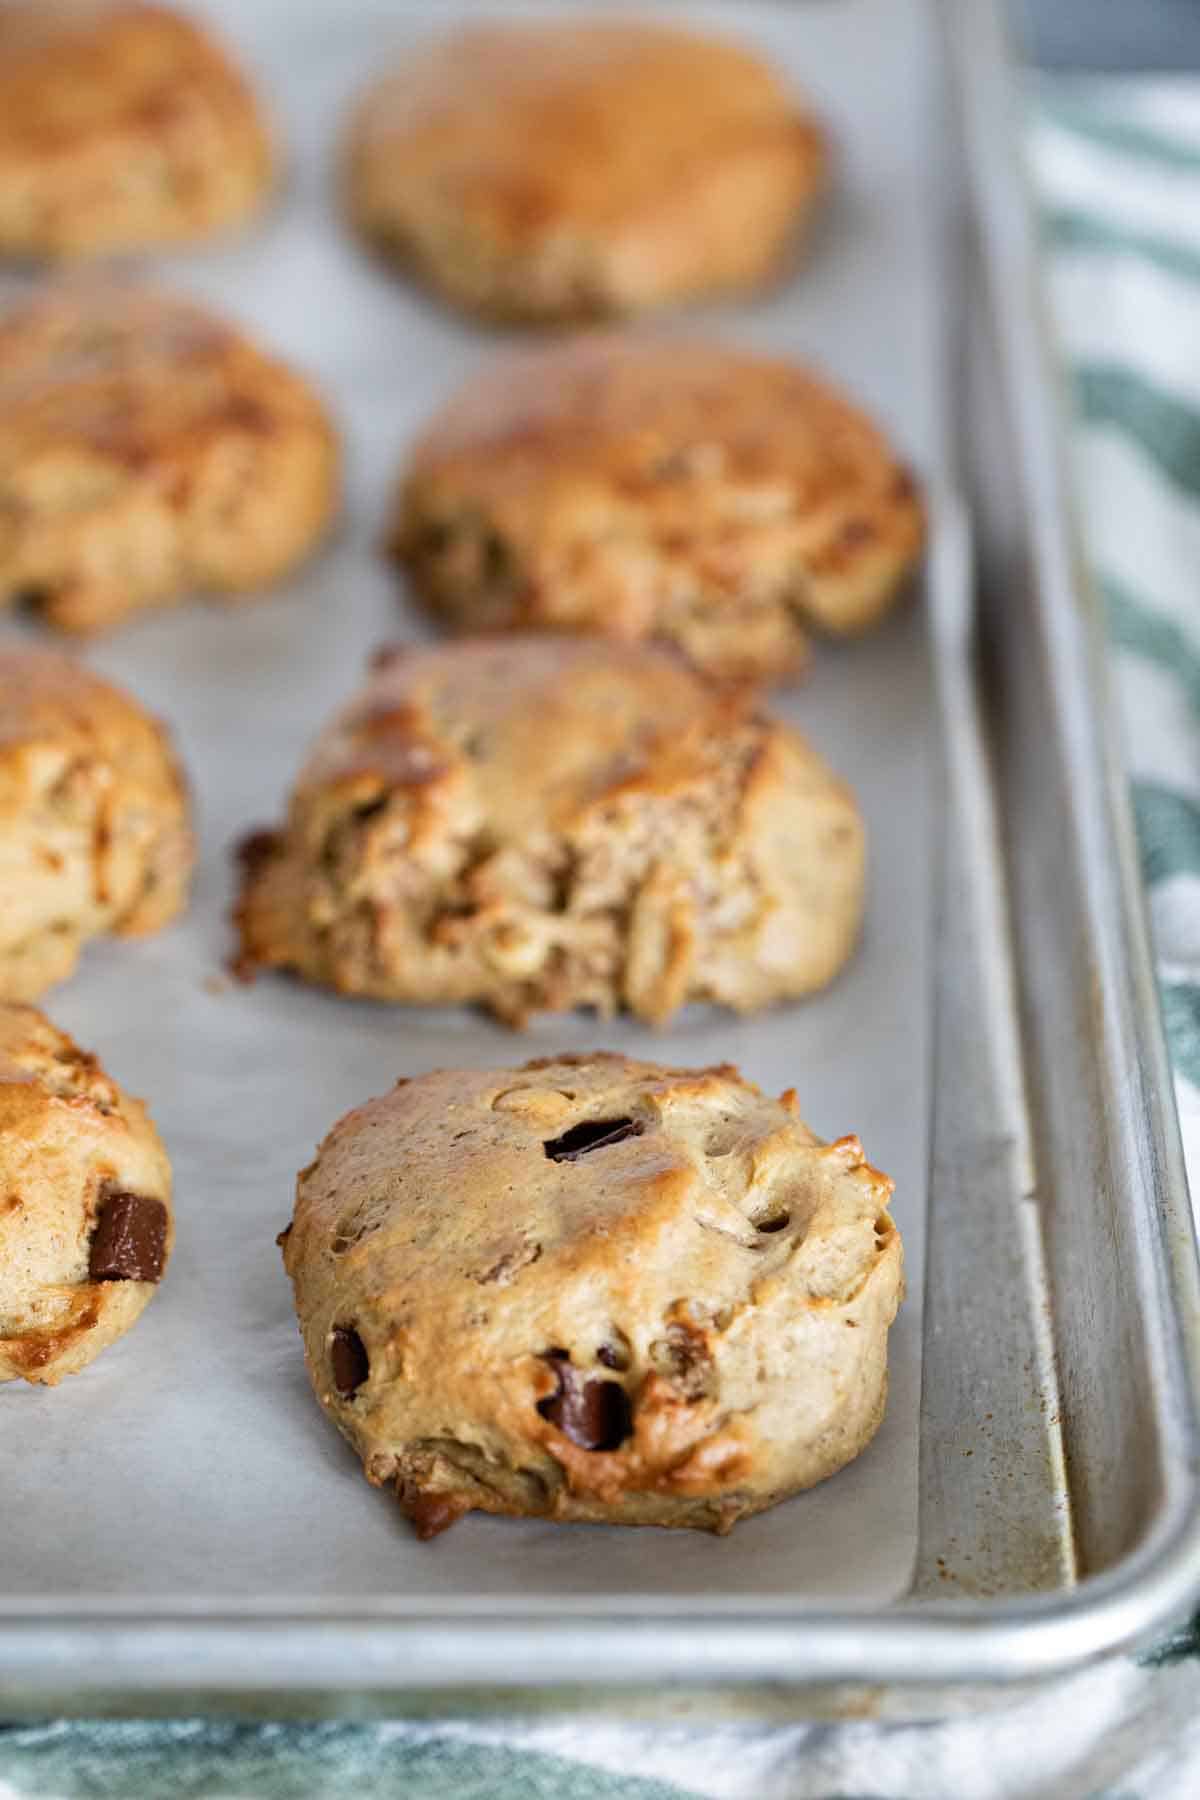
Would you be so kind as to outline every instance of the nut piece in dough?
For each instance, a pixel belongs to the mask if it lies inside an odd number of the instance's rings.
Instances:
[[[361,234],[411,267],[451,302],[484,316],[547,321],[631,313],[718,292],[752,290],[777,273],[824,187],[827,155],[820,126],[756,55],[729,42],[660,25],[620,19],[474,24],[418,47],[364,95],[350,126],[345,163],[346,203]]]
[[[50,290],[0,320],[0,603],[27,600],[58,630],[91,634],[142,609],[166,605],[197,591],[232,596],[276,582],[313,548],[329,521],[337,499],[337,445],[323,405],[308,382],[199,306],[135,288],[72,286]]]
[[[258,210],[275,177],[271,139],[252,92],[219,45],[201,28],[169,7],[135,0],[14,0],[0,7],[0,256],[68,260],[198,242],[243,223]]]
[[[164,728],[131,698],[68,658],[43,651],[0,650],[0,999],[30,1000],[72,973],[83,943],[105,933],[134,936],[155,932],[172,919],[185,904],[194,855],[186,783]]]
[[[141,1102],[126,1095],[94,1058],[33,1008],[0,1003],[0,1382],[19,1379],[51,1385],[83,1368],[134,1324],[163,1276],[173,1241],[170,1166],[161,1141]]]
[[[432,1536],[468,1511],[728,1531],[735,1522],[829,1476],[863,1451],[882,1419],[887,1391],[887,1334],[903,1292],[902,1243],[887,1208],[893,1183],[868,1165],[854,1136],[823,1145],[800,1121],[793,1093],[771,1100],[728,1067],[685,1071],[600,1053],[540,1060],[510,1071],[441,1071],[404,1083],[343,1117],[298,1180],[294,1222],[281,1240],[316,1398],[361,1457],[369,1481],[391,1484],[421,1536]]]
[[[832,979],[854,947],[863,908],[864,830],[852,795],[796,731],[757,712],[751,693],[714,685],[665,651],[599,638],[505,636],[388,653],[364,690],[321,735],[298,779],[284,828],[249,839],[238,916],[243,970],[279,966],[346,993],[418,1003],[480,1002],[514,1025],[538,1010],[625,1009],[661,1024],[688,1000],[707,1000],[746,1011],[811,991]]]
[[[805,665],[809,627],[834,635],[854,634],[876,623],[896,601],[922,550],[923,514],[915,484],[876,427],[840,393],[797,364],[695,341],[595,335],[509,353],[467,383],[418,439],[398,489],[389,534],[390,548],[431,608],[458,630],[536,629],[602,632],[628,640],[648,637],[672,642],[698,666],[725,677],[787,677]]]

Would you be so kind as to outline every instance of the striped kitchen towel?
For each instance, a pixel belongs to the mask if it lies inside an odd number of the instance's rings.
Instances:
[[[1073,385],[1075,467],[1085,535],[1108,613],[1113,662],[1159,965],[1160,984],[1193,1194],[1200,1192],[1200,88],[1194,80],[1056,83],[1043,89],[1032,132],[1033,166],[1041,197],[1054,318]]]
[[[1187,1624],[1152,1659],[1118,1659],[994,1710],[995,1696],[947,1723],[914,1725],[706,1725],[694,1715],[665,1727],[593,1722],[235,1724],[198,1720],[71,1723],[0,1727],[0,1800],[128,1800],[186,1796],[197,1800],[553,1800],[837,1800],[1198,1800],[1200,1785],[1200,1640]],[[1058,328],[1074,383],[1078,485],[1095,568],[1108,607],[1115,668],[1193,1193],[1200,1193],[1200,81],[1053,83],[1039,89],[1031,136],[1033,171],[1043,199],[1048,268]]]

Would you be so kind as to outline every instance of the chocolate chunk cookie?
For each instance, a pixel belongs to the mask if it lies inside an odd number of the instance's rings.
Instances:
[[[863,898],[864,833],[853,797],[796,731],[759,713],[750,694],[716,686],[664,651],[602,639],[506,636],[394,653],[318,740],[295,788],[285,826],[249,840],[238,917],[243,968],[282,967],[345,992],[410,1003],[481,1002],[514,1025],[540,1009],[627,1009],[657,1024],[694,998],[748,1010],[820,987],[843,965],[857,937]]]
[[[197,241],[244,222],[260,205],[274,174],[271,139],[250,89],[217,43],[199,27],[168,7],[129,0],[15,0],[0,7],[0,255],[28,258],[83,258]]]
[[[863,1451],[884,1415],[888,1332],[903,1290],[901,1241],[887,1209],[893,1183],[868,1165],[854,1136],[823,1145],[800,1121],[793,1093],[771,1101],[730,1067],[685,1071],[598,1053],[491,1071],[443,1071],[403,1083],[340,1120],[298,1181],[294,1223],[282,1240],[314,1391],[376,1484],[391,1484],[421,1536],[431,1536],[469,1511],[728,1531],[736,1521],[830,1475]]]
[[[389,536],[390,547],[429,604],[455,628],[579,630],[670,641],[700,667],[725,676],[786,676],[804,666],[809,627],[841,636],[873,625],[894,604],[922,548],[924,513],[914,484],[876,427],[841,394],[798,365],[700,342],[595,335],[508,354],[463,387],[419,439],[399,485]]]
[[[83,943],[101,934],[140,935],[162,928],[185,904],[194,854],[185,781],[164,728],[131,698],[66,657],[38,651],[0,650],[0,998],[28,1000],[72,973]]]
[[[74,287],[49,291],[0,321],[0,602],[27,601],[52,625],[67,632],[94,633],[141,609],[172,603],[198,590],[231,597],[274,583],[315,546],[336,504],[338,449],[320,400],[307,382],[202,308],[161,294],[120,287]]]
[[[232,597],[277,581],[316,544],[336,504],[337,448],[324,408],[308,382],[197,305],[123,286],[51,290],[0,321],[0,602],[29,601],[50,625],[76,634],[99,631],[142,609],[166,605],[198,590]]]
[[[351,123],[346,156],[346,203],[362,234],[412,267],[450,301],[492,317],[552,320],[627,313],[723,290],[751,289],[775,273],[825,183],[824,136],[812,117],[756,56],[728,42],[655,24],[596,19],[477,23],[417,48],[364,96]]]
[[[134,1324],[165,1271],[173,1238],[170,1164],[142,1103],[126,1095],[95,1060],[33,1008],[0,1003],[0,1382],[18,1378],[50,1385],[83,1368]]]

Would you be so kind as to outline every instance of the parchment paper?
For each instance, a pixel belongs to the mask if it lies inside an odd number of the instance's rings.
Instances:
[[[287,191],[264,225],[237,243],[147,268],[156,278],[215,303],[321,380],[346,437],[349,496],[339,539],[279,594],[234,612],[196,602],[125,628],[87,650],[87,660],[171,719],[195,784],[204,853],[188,917],[156,939],[90,948],[78,976],[46,998],[48,1012],[149,1103],[174,1161],[179,1242],[165,1284],[132,1334],[57,1390],[0,1387],[0,1593],[53,1605],[99,1596],[137,1611],[178,1604],[254,1612],[307,1603],[378,1608],[418,1597],[530,1607],[569,1603],[881,1600],[905,1588],[915,1552],[922,1278],[929,1097],[932,709],[926,633],[919,603],[862,644],[820,650],[809,682],[780,701],[859,791],[868,821],[872,859],[867,937],[853,965],[825,996],[747,1022],[697,1009],[660,1037],[631,1024],[548,1017],[521,1038],[468,1011],[431,1012],[344,1001],[275,977],[211,991],[230,949],[231,843],[251,827],[280,818],[286,789],[313,734],[359,678],[372,645],[425,631],[374,551],[394,470],[411,433],[497,339],[457,322],[358,250],[334,211],[331,146],[350,94],[409,39],[460,10],[318,0],[214,1],[206,6],[259,76],[291,148]],[[483,1065],[600,1046],[692,1064],[730,1058],[772,1091],[796,1085],[806,1119],[825,1137],[857,1130],[872,1161],[895,1175],[910,1293],[892,1337],[892,1395],[885,1426],[862,1460],[824,1486],[738,1528],[731,1537],[469,1519],[431,1547],[418,1546],[388,1495],[374,1491],[310,1395],[275,1235],[290,1215],[293,1178],[335,1118],[400,1075],[453,1063]],[[692,16],[763,46],[816,100],[839,139],[838,192],[804,266],[762,302],[689,317],[684,326],[817,359],[873,407],[927,476],[941,468],[938,291],[932,252],[933,76],[917,8],[906,0],[851,0],[839,5],[694,9]]]

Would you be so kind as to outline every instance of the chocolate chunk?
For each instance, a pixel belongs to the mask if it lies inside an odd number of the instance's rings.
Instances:
[[[603,1365],[618,1372],[625,1372],[630,1368],[632,1357],[632,1347],[626,1334],[616,1325],[610,1323],[609,1334],[597,1349],[596,1357]]]
[[[509,548],[501,536],[490,532],[483,538],[482,553],[482,579],[488,586],[502,582],[512,573],[512,560]]]
[[[369,1375],[369,1362],[365,1346],[354,1327],[339,1327],[334,1328],[330,1343],[330,1359],[335,1388],[342,1399],[351,1399]]]
[[[103,1198],[92,1238],[89,1259],[89,1278],[93,1281],[126,1280],[159,1282],[165,1266],[168,1219],[166,1206],[160,1200],[123,1191],[111,1191]]]
[[[455,1495],[417,1492],[401,1498],[406,1514],[420,1540],[427,1541],[453,1526],[470,1508],[464,1500]]]
[[[258,829],[244,835],[236,844],[235,855],[246,877],[251,879],[258,874],[263,866],[277,853],[279,846],[279,834],[268,829]]]
[[[544,1142],[544,1150],[547,1157],[557,1162],[574,1162],[584,1155],[641,1134],[644,1129],[642,1122],[626,1118],[585,1121],[569,1129],[559,1137]]]
[[[631,1433],[632,1413],[628,1396],[620,1383],[593,1379],[581,1381],[565,1350],[552,1350],[545,1358],[554,1368],[558,1384],[556,1392],[537,1403],[537,1410],[575,1444],[588,1451],[608,1451],[616,1449]]]
[[[451,526],[444,522],[435,520],[425,525],[420,529],[418,543],[419,550],[423,554],[436,557],[442,555],[454,542],[455,534]]]
[[[369,669],[376,672],[392,667],[411,653],[410,647],[402,644],[384,643],[376,647],[370,654],[368,660]]]
[[[383,813],[389,804],[389,796],[387,792],[383,792],[359,803],[352,810],[351,816],[354,822],[361,824],[367,822]]]
[[[694,1330],[686,1324],[677,1321],[670,1324],[665,1338],[653,1341],[649,1348],[650,1359],[657,1371],[688,1401],[695,1401],[710,1395],[715,1385],[714,1370],[703,1333]]]

